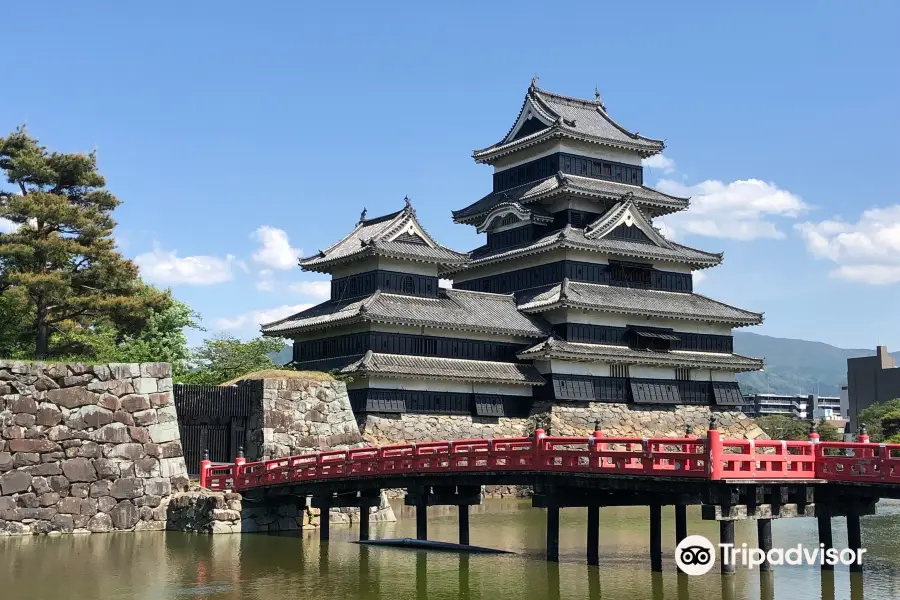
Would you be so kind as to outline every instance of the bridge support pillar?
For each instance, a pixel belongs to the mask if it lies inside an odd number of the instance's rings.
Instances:
[[[359,508],[359,539],[362,541],[369,540],[370,509],[367,505]]]
[[[320,502],[319,531],[320,537],[320,541],[327,541],[330,536],[330,512],[331,504],[330,499],[323,499]]]
[[[820,544],[824,545],[823,551],[826,551],[833,547],[832,523],[830,514],[819,514],[817,517],[818,535]],[[835,566],[824,563],[820,566],[822,570],[833,570]]]
[[[469,513],[469,505],[458,505],[458,516],[459,544],[466,545],[470,544]]]
[[[651,572],[662,572],[661,509],[661,505],[657,504],[650,504],[650,548]]]
[[[428,540],[427,524],[427,503],[424,497],[420,497],[419,501],[416,504],[415,510],[416,512],[416,527],[417,539],[422,540]]]
[[[587,561],[588,565],[599,565],[599,517],[600,509],[598,505],[589,505],[587,508]]]
[[[729,560],[726,565],[726,553],[730,554],[730,549],[734,544],[734,520],[719,521],[720,531],[720,544],[727,544],[731,546],[721,548],[720,556],[720,570],[722,574],[734,574],[736,570],[736,566],[729,555]]]
[[[675,539],[676,545],[687,537],[687,506],[683,504],[675,504]]]
[[[547,506],[547,533],[546,545],[547,561],[554,562],[558,562],[559,558],[559,506]]]
[[[772,538],[771,519],[757,519],[757,526],[758,548],[767,555],[772,548],[773,543]],[[768,572],[772,570],[772,564],[766,559],[763,563],[759,565],[760,572]]]
[[[857,512],[850,510],[847,515],[848,548],[858,552],[862,546],[861,537],[861,532],[860,517]],[[850,573],[858,572],[862,572],[862,565],[860,561],[854,561],[849,567]]]

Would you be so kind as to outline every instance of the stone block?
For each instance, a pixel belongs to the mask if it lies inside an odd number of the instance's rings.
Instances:
[[[90,368],[90,372],[92,372],[97,379],[101,381],[105,381],[109,379],[111,375],[110,369],[104,365],[95,365]]]
[[[171,391],[167,392],[161,392],[150,394],[150,398],[151,406],[155,408],[165,407],[169,406],[173,404],[173,395]]]
[[[162,378],[158,380],[157,385],[159,392],[171,392],[173,389],[173,382],[171,378]]]
[[[76,451],[76,457],[93,458],[101,458],[101,447],[95,442],[88,441],[83,443]]]
[[[136,393],[127,395],[121,398],[121,405],[122,409],[130,413],[133,413],[151,408],[150,403],[149,396],[145,394]]]
[[[157,409],[157,419],[159,423],[177,422],[177,413],[176,409],[174,405],[163,407]]]
[[[68,376],[62,379],[62,383],[63,387],[83,386],[87,386],[94,378],[92,374],[84,374],[80,375],[76,375]]]
[[[142,363],[140,366],[140,376],[143,378],[152,378],[157,379],[171,377],[172,374],[171,363],[159,362],[157,363]]]
[[[131,442],[127,426],[121,423],[111,423],[104,426],[91,434],[91,439],[98,442],[113,443],[119,444],[124,443]]]
[[[133,415],[136,426],[146,426],[158,423],[157,422],[157,410],[153,409],[147,409],[149,410],[137,411]]]
[[[56,507],[59,514],[80,514],[81,510],[82,499],[71,497],[61,498]]]
[[[155,478],[151,478],[144,481],[144,492],[149,495],[158,496],[168,496],[171,492],[171,485],[169,479],[160,477]]]
[[[0,473],[2,473],[11,470],[13,467],[13,460],[12,456],[9,452],[0,452]]]
[[[149,520],[142,520],[135,524],[134,531],[163,531],[166,529],[166,525],[165,521]]]
[[[75,458],[62,461],[62,469],[63,473],[70,482],[94,482],[97,478],[97,473],[90,461],[84,458]]]
[[[78,407],[97,404],[99,398],[97,394],[89,391],[83,387],[72,387],[66,388],[52,389],[46,392],[48,401],[68,409],[78,408]]]
[[[107,382],[109,393],[116,396],[123,396],[134,392],[134,387],[130,379],[114,379]]]
[[[39,375],[34,383],[35,390],[39,392],[46,391],[53,389],[58,389],[59,386],[53,379],[42,374],[43,375]]]
[[[73,531],[75,527],[74,517],[72,515],[64,514],[55,514],[50,521],[51,530],[65,533],[69,533]]]
[[[105,480],[101,480],[95,482],[91,484],[89,492],[89,497],[94,498],[99,498],[110,495],[110,482]]]
[[[5,511],[12,510],[16,508],[16,502],[14,498],[10,496],[0,496],[0,515]]]
[[[39,476],[32,476],[31,486],[34,492],[38,494],[43,494],[51,491],[51,488],[49,484],[49,480],[45,477]]]
[[[11,425],[2,430],[2,437],[8,440],[16,439],[20,439],[25,437],[25,429],[17,425]]]
[[[108,365],[112,379],[129,379],[137,377],[140,377],[140,365],[136,363],[113,363]]]
[[[114,481],[109,490],[109,495],[117,499],[128,499],[140,497],[144,494],[144,487],[141,479],[130,477],[124,477]]]
[[[18,506],[25,508],[40,508],[40,500],[36,493],[31,492],[26,493],[22,493],[18,494],[17,498],[17,502]]]
[[[99,406],[108,410],[114,413],[121,407],[120,403],[119,398],[115,395],[108,393],[103,393],[100,397],[98,402]]]
[[[174,458],[183,456],[183,449],[180,441],[174,441],[158,445],[158,456],[161,458]]]
[[[152,442],[158,444],[169,442],[180,439],[179,431],[177,422],[172,422],[168,423],[160,423],[148,426],[148,431]]]
[[[30,474],[34,476],[54,476],[61,475],[62,473],[59,462],[51,462],[49,463],[40,464],[30,468]],[[27,453],[20,453],[16,456],[23,456]]]
[[[154,378],[148,378],[142,377],[133,380],[133,384],[135,388],[135,392],[139,394],[143,394],[158,393],[158,380]]]
[[[110,515],[103,512],[100,512],[93,516],[88,523],[87,528],[93,533],[110,532],[113,528],[113,522]]]
[[[72,434],[69,428],[64,425],[56,425],[46,430],[47,439],[54,441],[63,441],[71,439]]]
[[[107,479],[112,479],[118,477],[120,472],[116,462],[107,458],[103,458],[101,459],[96,459],[93,463],[97,473],[98,478]]]
[[[36,414],[21,413],[17,413],[14,418],[14,423],[22,427],[28,428],[34,426],[36,423]]]
[[[26,491],[30,488],[32,476],[26,472],[18,470],[14,470],[6,473],[0,476],[0,494],[5,495],[10,495]]]
[[[131,443],[116,444],[108,454],[108,458],[113,458],[126,459],[130,461],[135,461],[145,456],[143,444],[131,442]]]
[[[37,412],[38,406],[37,402],[32,397],[26,396],[18,396],[11,401],[8,405],[10,410],[14,413],[23,413],[34,414]]]
[[[150,443],[150,438],[149,433],[145,427],[140,427],[134,426],[129,428],[129,433],[133,441],[138,443],[145,444]],[[150,412],[155,412],[153,411],[147,411]]]
[[[176,458],[166,458],[160,459],[160,473],[162,477],[168,478],[188,475],[186,465],[183,457],[178,457]]]
[[[61,495],[67,495],[70,488],[70,481],[64,476],[58,475],[49,477],[48,480],[51,489]]]
[[[44,439],[15,439],[9,441],[9,449],[13,452],[34,452],[38,453],[47,452],[53,452],[61,449],[55,442]]]
[[[111,518],[113,526],[117,529],[126,530],[133,528],[139,520],[139,514],[138,510],[132,503],[127,500],[121,500],[109,513],[109,517]]]
[[[73,483],[70,487],[69,493],[71,497],[79,498],[83,499],[88,497],[90,487],[88,483]]]
[[[105,408],[98,406],[86,406],[80,409],[80,417],[87,427],[96,428],[102,427],[113,422],[113,412]]]
[[[86,498],[82,500],[82,501],[80,514],[89,517],[95,515],[98,511],[98,500],[94,498]]]
[[[98,499],[98,511],[108,513],[114,508],[118,501],[110,496],[105,496]]]
[[[114,412],[114,420],[127,426],[135,426],[135,421],[133,415],[125,410],[121,409]]]
[[[161,474],[158,460],[155,458],[149,457],[136,460],[134,464],[135,474],[136,477],[141,478],[160,477]]]

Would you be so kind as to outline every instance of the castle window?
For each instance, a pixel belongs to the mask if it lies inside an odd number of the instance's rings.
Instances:
[[[612,364],[610,367],[610,376],[612,377],[625,378],[629,377],[629,365]]]
[[[402,287],[402,293],[407,294],[415,294],[415,288],[414,281],[412,276],[407,276],[403,278]]]
[[[675,379],[681,381],[690,381],[691,377],[690,376],[690,368],[675,368]]]

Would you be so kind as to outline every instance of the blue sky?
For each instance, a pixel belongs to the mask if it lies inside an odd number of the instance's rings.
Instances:
[[[894,2],[600,3],[553,7],[545,3],[396,3],[156,3],[149,4],[7,5],[0,15],[5,46],[15,50],[0,103],[0,133],[23,123],[50,148],[66,151],[98,151],[101,170],[123,204],[116,212],[120,249],[139,263],[146,278],[166,287],[202,313],[208,333],[192,333],[192,341],[220,332],[250,337],[259,322],[324,299],[324,277],[300,272],[294,257],[329,245],[352,227],[364,205],[370,216],[400,208],[407,193],[427,229],[444,244],[465,251],[481,243],[471,227],[453,224],[449,214],[489,192],[492,171],[471,161],[471,151],[497,141],[513,123],[532,74],[545,89],[589,98],[597,85],[612,116],[630,129],[667,140],[667,150],[644,175],[648,183],[694,196],[692,211],[660,222],[682,243],[726,254],[724,265],[706,272],[696,287],[701,293],[767,314],[759,333],[823,341],[846,347],[900,346],[900,321],[895,316],[900,279],[900,197],[896,188],[900,126],[900,43],[896,35],[900,5]]]

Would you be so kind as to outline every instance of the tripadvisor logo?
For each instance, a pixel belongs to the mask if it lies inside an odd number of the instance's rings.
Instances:
[[[748,548],[746,543],[737,548],[732,544],[719,544],[715,547],[705,536],[693,535],[687,537],[677,545],[675,555],[676,563],[680,570],[689,575],[702,575],[710,571],[715,562],[717,549],[726,565],[741,565],[752,570],[767,561],[774,566],[785,565],[843,565],[862,564],[862,558],[867,550],[825,548],[824,544],[811,548],[800,545],[788,548],[774,548],[766,552],[757,548]]]

